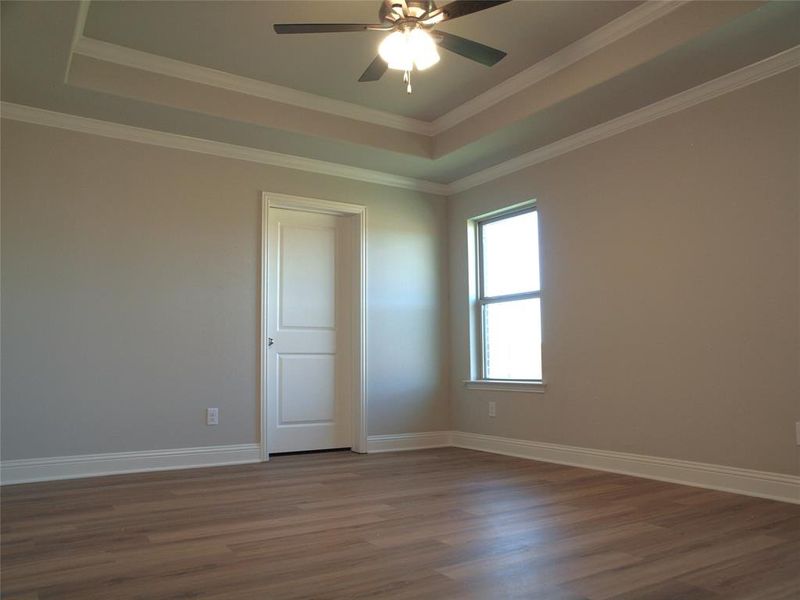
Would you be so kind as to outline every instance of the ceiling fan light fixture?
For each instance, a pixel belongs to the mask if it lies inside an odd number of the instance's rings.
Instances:
[[[415,65],[418,70],[424,70],[439,62],[439,55],[434,41],[428,33],[418,27],[409,30],[395,31],[388,35],[381,43],[378,50],[381,57],[391,69],[406,71],[411,71]]]
[[[390,69],[403,71],[403,79],[407,86],[407,92],[411,93],[411,74],[414,69],[421,71],[428,69],[439,62],[439,47],[490,68],[504,58],[506,53],[495,48],[450,33],[437,31],[434,39],[429,32],[438,24],[456,19],[506,3],[511,0],[450,0],[440,8],[434,0],[381,0],[377,23],[295,23],[273,24],[274,31],[279,34],[336,33],[380,31],[388,34],[379,45],[379,55],[372,60],[359,78],[358,82],[376,82]]]
[[[380,56],[388,65],[392,69],[407,71],[413,69],[413,57],[409,51],[408,46],[407,32],[403,31],[394,31],[385,38],[381,43],[378,50]]]
[[[436,45],[430,34],[419,28],[414,28],[408,35],[408,44],[416,66],[419,71],[425,70],[438,63],[440,59]]]

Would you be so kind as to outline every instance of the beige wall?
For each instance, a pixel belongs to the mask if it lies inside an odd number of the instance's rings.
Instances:
[[[799,77],[795,70],[458,195],[449,201],[449,222],[442,199],[408,191],[6,121],[2,123],[2,449],[3,459],[257,442],[257,335],[260,190],[265,190],[365,204],[369,207],[369,434],[453,429],[797,474],[794,422],[800,419],[800,222],[798,169]],[[466,219],[526,199],[537,198],[542,228],[545,395],[465,390],[460,382],[468,375],[466,296]],[[205,427],[204,408],[220,406],[221,425]],[[497,418],[487,417],[487,400],[497,400]]]
[[[443,199],[398,189],[92,136],[3,120],[2,133],[2,457],[8,459],[257,442],[258,436],[257,363],[261,189],[367,205],[368,209],[369,434],[447,429],[446,207]],[[207,406],[220,407],[220,426],[206,427],[204,411]]]
[[[798,235],[800,102],[797,69],[458,195],[450,200],[451,398],[453,429],[510,437],[790,473],[799,472],[793,422],[800,419]],[[531,198],[538,199],[542,249],[545,395],[466,390],[460,382],[468,377],[466,219]],[[487,417],[487,401],[497,401],[497,418]]]

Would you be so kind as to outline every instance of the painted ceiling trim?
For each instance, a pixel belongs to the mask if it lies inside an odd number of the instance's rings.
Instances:
[[[672,12],[690,0],[670,0],[668,1],[647,1],[610,22],[479,95],[446,113],[432,122],[432,133],[437,134],[447,130],[548,77],[576,63],[582,59],[623,38]]]
[[[188,151],[325,175],[340,177],[370,183],[441,195],[446,195],[450,188],[443,184],[377,171],[314,159],[182,135],[52,111],[25,105],[3,102],[0,105],[0,117],[7,119],[140,143]]]
[[[80,32],[72,46],[72,52],[91,58],[267,99],[325,113],[423,135],[433,136],[446,130],[638,30],[679,8],[690,0],[647,1],[580,39],[432,121],[424,121],[343,101],[186,62],[87,37],[82,32],[90,0],[82,0],[76,27]]]
[[[606,122],[462,178],[448,184],[448,194],[456,194],[527,168],[580,148],[723,95],[800,66],[800,46],[796,46],[780,53],[641,108]]]
[[[351,119],[419,134],[430,135],[431,123],[322,96],[185,62],[82,36],[73,48],[73,53],[116,64],[253,96]]]
[[[90,0],[79,0],[76,21],[73,32],[69,55],[67,58],[67,64],[64,76],[64,83],[67,84],[69,79],[69,75],[75,48],[83,35],[90,5]]]
[[[5,102],[0,103],[0,114],[3,118],[119,139],[322,174],[441,195],[453,195],[497,179],[696,105],[800,66],[800,46],[796,46],[780,53],[581,132],[449,183],[443,184],[313,159],[120,124]]]

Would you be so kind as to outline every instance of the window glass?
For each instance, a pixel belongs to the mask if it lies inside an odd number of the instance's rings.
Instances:
[[[539,290],[540,286],[538,238],[538,218],[536,210],[494,221],[490,221],[481,225],[481,238],[483,282],[483,297],[491,297]]]
[[[485,379],[542,380],[541,341],[541,316],[539,297],[521,300],[486,304],[483,308]]]

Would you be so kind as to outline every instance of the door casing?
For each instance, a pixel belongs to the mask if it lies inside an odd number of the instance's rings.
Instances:
[[[260,313],[259,358],[260,433],[260,456],[262,461],[269,461],[267,437],[269,413],[267,409],[267,369],[268,261],[268,242],[269,208],[277,208],[334,215],[352,219],[352,225],[349,229],[351,240],[355,247],[356,262],[353,266],[354,272],[351,294],[353,305],[353,317],[350,321],[352,329],[353,351],[352,369],[353,395],[351,399],[352,431],[352,450],[361,453],[367,453],[367,295],[366,206],[267,192],[262,192],[261,268],[260,277]]]

